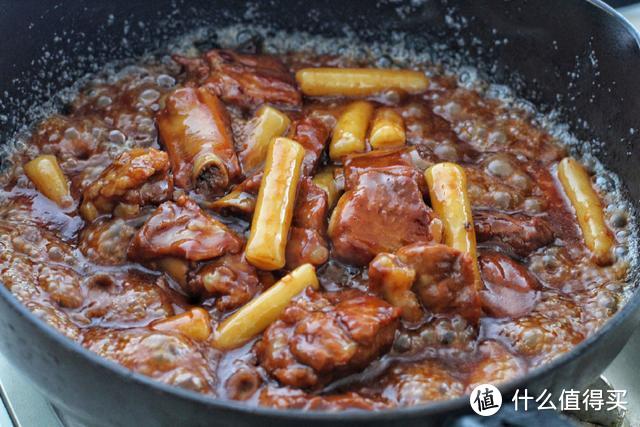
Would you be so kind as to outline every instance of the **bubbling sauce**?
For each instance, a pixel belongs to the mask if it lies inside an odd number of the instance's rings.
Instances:
[[[483,286],[479,292],[480,318],[472,319],[455,310],[432,310],[423,300],[417,320],[407,321],[372,288],[373,272],[368,262],[345,263],[343,248],[325,234],[331,209],[302,211],[289,237],[321,249],[307,256],[316,261],[320,290],[303,292],[267,330],[236,349],[221,351],[212,344],[213,336],[197,340],[177,329],[157,327],[162,321],[201,306],[208,313],[212,329],[291,270],[261,271],[248,264],[241,249],[250,231],[252,209],[238,202],[235,210],[214,208],[223,194],[202,194],[197,187],[182,188],[174,183],[175,169],[157,167],[151,182],[127,174],[129,163],[121,173],[136,192],[127,194],[126,209],[115,208],[98,197],[90,199],[95,206],[107,206],[89,221],[80,211],[91,186],[115,160],[138,149],[167,152],[167,144],[158,133],[158,118],[175,90],[202,85],[203,63],[193,62],[203,54],[193,36],[172,43],[167,50],[125,66],[114,64],[86,79],[65,108],[34,124],[31,133],[12,145],[0,195],[0,281],[39,318],[89,350],[157,380],[222,399],[242,400],[251,405],[322,410],[353,408],[375,410],[460,397],[480,383],[496,383],[516,378],[568,351],[596,331],[623,306],[631,290],[627,277],[635,252],[635,225],[630,206],[621,194],[621,183],[588,154],[580,156],[604,207],[606,222],[614,236],[613,263],[597,265],[583,241],[574,211],[557,180],[557,163],[578,146],[567,131],[505,88],[482,80],[473,68],[447,69],[401,44],[361,46],[351,41],[233,27],[217,31],[216,44],[250,56],[257,53],[272,55],[288,76],[305,67],[352,67],[409,68],[423,71],[430,79],[429,88],[419,95],[390,90],[366,98],[377,108],[391,108],[405,121],[406,145],[413,155],[410,169],[421,177],[426,168],[440,162],[455,162],[465,169],[475,222]],[[183,280],[153,255],[174,242],[139,243],[140,230],[154,231],[150,219],[169,202],[173,210],[216,222],[234,236],[218,253],[189,261]],[[380,174],[373,189],[359,191],[348,202],[357,210],[374,204],[381,217],[369,219],[378,226],[417,236],[424,230],[401,223],[431,211],[429,198],[409,172],[400,183],[414,183],[413,193],[365,161],[359,183]],[[316,135],[321,146],[309,169],[309,179],[331,162],[326,152],[331,129],[350,99],[343,97],[303,97],[301,103],[275,104],[296,125],[294,139]],[[262,98],[225,86],[233,71],[240,82],[251,77],[251,70],[217,69],[223,108],[227,111],[236,153],[240,153]],[[38,191],[24,173],[23,164],[44,153],[54,155],[69,182],[73,205],[62,209]],[[255,171],[242,171],[225,191],[241,193],[244,201],[255,198],[261,177]],[[348,242],[367,234],[368,220],[343,218]],[[297,190],[312,202],[315,189],[310,179]],[[399,225],[381,213],[396,203]],[[288,263],[306,257],[304,244],[294,249]],[[225,52],[222,60],[237,66],[238,59]],[[175,52],[193,59],[171,60]],[[382,232],[376,243],[390,245]],[[171,257],[190,256],[173,251]]]

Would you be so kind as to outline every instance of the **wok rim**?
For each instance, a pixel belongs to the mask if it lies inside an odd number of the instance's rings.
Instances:
[[[42,334],[46,335],[67,351],[77,354],[92,364],[115,374],[119,383],[135,382],[144,387],[177,399],[194,402],[214,410],[229,410],[241,414],[268,417],[272,419],[323,421],[369,421],[373,419],[387,421],[405,418],[412,418],[470,410],[468,394],[456,398],[419,405],[378,410],[351,409],[332,411],[293,409],[278,409],[270,407],[254,406],[238,401],[213,397],[197,392],[169,385],[128,369],[85,348],[39,318],[23,304],[2,284],[0,288],[0,298],[4,299],[14,311],[23,317]],[[608,333],[613,333],[630,316],[640,308],[640,277],[632,278],[626,282],[633,285],[632,293],[622,308],[611,317],[593,334],[565,353],[517,378],[497,386],[501,391],[512,390],[523,384],[537,380],[573,361],[586,349],[600,340]],[[617,20],[634,37],[636,45],[640,48],[640,32],[622,15],[602,0],[584,0],[584,2],[599,9]],[[63,407],[68,407],[64,400],[53,398],[36,383],[32,382],[47,398],[61,403]],[[29,374],[22,372],[25,376],[31,379]]]

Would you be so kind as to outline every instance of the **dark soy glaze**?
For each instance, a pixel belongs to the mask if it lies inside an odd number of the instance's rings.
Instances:
[[[151,330],[152,323],[200,305],[210,313],[213,327],[252,297],[267,288],[288,271],[260,272],[247,265],[240,254],[228,254],[216,259],[190,259],[187,288],[150,261],[156,248],[144,256],[128,253],[131,240],[162,202],[188,196],[243,243],[248,234],[251,213],[211,209],[219,196],[176,187],[153,186],[133,212],[123,217],[102,211],[97,219],[85,222],[79,212],[83,192],[117,156],[136,148],[165,150],[155,123],[169,93],[178,87],[211,84],[228,113],[236,151],[240,152],[246,124],[264,101],[279,107],[296,124],[312,115],[324,141],[348,98],[302,98],[293,81],[293,73],[302,66],[374,66],[344,57],[316,56],[306,51],[250,60],[263,67],[229,66],[225,61],[238,64],[233,52],[211,52],[205,64],[201,59],[149,60],[95,77],[82,88],[63,114],[55,114],[36,124],[25,149],[13,153],[13,166],[2,177],[0,216],[0,279],[31,311],[74,341],[103,356],[160,381],[220,398],[243,400],[249,405],[317,409],[378,409],[458,397],[478,383],[495,383],[516,377],[565,352],[598,329],[623,303],[628,262],[620,256],[611,266],[596,266],[583,242],[573,212],[555,178],[555,164],[567,154],[563,144],[539,123],[534,112],[483,95],[458,83],[455,77],[429,65],[430,87],[425,93],[410,96],[393,90],[370,98],[371,102],[393,108],[405,121],[408,146],[416,150],[412,166],[420,174],[428,165],[443,161],[457,162],[466,169],[476,224],[484,288],[481,293],[483,313],[477,324],[454,312],[438,314],[425,309],[419,322],[400,321],[388,306],[375,312],[373,321],[386,342],[347,356],[330,352],[326,364],[344,356],[349,369],[328,375],[321,366],[314,371],[289,353],[279,372],[263,334],[238,349],[222,352],[212,347],[210,339],[199,343],[175,331]],[[336,336],[313,342],[313,321],[351,340],[356,332],[337,322],[353,310],[349,302],[358,299],[362,311],[383,303],[369,287],[367,265],[349,266],[336,259],[334,250],[329,260],[317,269],[322,290],[301,294],[270,332],[295,342],[296,303],[314,318],[303,317],[311,347],[298,354],[320,354],[322,343],[334,343]],[[55,154],[70,183],[74,206],[63,210],[35,190],[21,166],[39,154]],[[208,268],[231,273],[231,289],[204,292],[197,276]],[[250,199],[256,194],[260,176],[233,176],[227,191],[240,187]],[[239,93],[233,86],[251,79],[266,80],[266,90]],[[325,150],[309,156],[306,172],[330,163]],[[367,224],[350,223],[351,230],[367,234]],[[326,224],[331,210],[325,209],[315,224]],[[238,241],[225,242],[227,250],[237,253]],[[626,223],[616,216],[613,225],[623,230]],[[298,222],[300,230],[311,230],[303,219]],[[289,371],[297,366],[307,377]],[[213,71],[217,78],[206,81]]]

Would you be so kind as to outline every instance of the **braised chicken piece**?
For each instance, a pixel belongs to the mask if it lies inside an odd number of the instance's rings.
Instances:
[[[78,161],[74,158],[70,158],[66,161],[61,161],[60,166],[63,171],[70,179],[70,190],[72,195],[81,197],[84,192],[105,170],[113,161],[109,154],[105,152],[101,152],[93,155],[87,159]]]
[[[479,210],[474,212],[474,225],[478,242],[494,244],[520,257],[525,257],[536,250],[553,242],[555,238],[554,232],[548,222],[541,217],[529,216],[520,213],[508,214],[493,211]]]
[[[166,202],[160,206],[155,211],[134,237],[128,249],[128,259],[143,261],[166,256],[176,257],[191,261],[200,261],[214,258],[227,253],[236,253],[240,251],[243,243],[241,238],[236,235],[223,224],[205,213],[195,202],[185,197],[181,197],[175,202]]]
[[[416,271],[412,266],[408,265],[395,254],[380,253],[371,262],[368,267],[369,287],[374,291],[382,295],[386,301],[396,307],[401,308],[401,312],[402,318],[410,322],[419,322],[424,316],[424,311],[413,288],[416,280]]]
[[[211,208],[217,211],[230,212],[247,216],[252,215],[255,208],[256,199],[263,176],[263,170],[249,177],[236,186],[226,195],[210,203]],[[326,215],[326,211],[327,207],[321,207],[320,196],[319,191],[322,191],[309,180],[304,178],[299,185],[298,198],[296,212],[301,212],[306,215],[305,209],[323,209],[322,215]],[[317,160],[308,161],[313,156],[312,152],[307,149],[303,163],[303,170],[312,171]],[[322,230],[326,230],[325,219],[321,222],[317,222],[313,225],[309,226],[302,225],[303,228],[310,228],[318,230],[322,227]],[[296,218],[302,218],[303,215],[294,214],[294,228],[296,225]],[[307,197],[311,197],[311,201],[309,202],[304,202]],[[320,241],[319,236],[315,235],[316,240]],[[312,141],[312,136],[308,136],[308,140]],[[308,233],[299,231],[300,234]],[[309,208],[305,207],[309,203]],[[313,215],[317,218],[317,213]],[[312,194],[306,195],[311,191]],[[310,130],[310,134],[314,133]]]
[[[215,307],[222,312],[232,310],[241,306],[250,300],[260,289],[260,282],[255,267],[248,263],[243,254],[228,254],[202,265],[197,271],[191,272],[185,289],[189,295],[196,296],[202,299],[215,298]]]
[[[399,148],[397,149],[375,150],[367,153],[350,155],[344,162],[345,188],[349,189],[357,186],[361,176],[373,170],[387,172],[391,174],[402,175],[411,175],[415,176],[421,190],[424,190],[423,180],[417,179],[417,171],[411,170],[407,171],[407,168],[411,169],[415,169],[414,160],[414,149]]]
[[[308,263],[319,266],[325,263],[329,257],[329,249],[327,241],[321,232],[309,228],[297,227],[293,226],[290,231],[286,251],[286,267],[291,269],[303,264]]]
[[[537,279],[523,266],[509,257],[496,252],[487,251],[481,254],[479,261],[481,273],[485,288],[479,292],[483,307],[485,311],[495,317],[508,317],[517,318],[528,314],[534,307],[537,299],[539,286]]]
[[[326,192],[313,183],[310,178],[303,178],[299,185],[297,200],[286,250],[287,268],[292,269],[305,263],[310,263],[317,266],[325,263],[329,256],[329,248],[325,236],[327,217],[328,204]]]
[[[347,263],[360,266],[365,265],[379,253],[392,252],[406,245],[417,242],[441,241],[441,224],[432,211],[424,202],[420,183],[425,181],[403,152],[392,152],[385,156],[375,152],[370,155],[360,155],[347,159],[345,166],[345,192],[340,199],[331,216],[328,233],[332,241],[334,256]],[[370,159],[370,167],[365,166]]]
[[[217,97],[205,89],[182,88],[171,93],[165,101],[165,109],[157,115],[157,120],[161,138],[167,150],[177,186],[186,189],[194,189],[198,192],[208,196],[221,195],[240,174],[240,166],[235,152],[228,114],[224,106]]]
[[[322,119],[309,115],[292,123],[291,128],[291,138],[303,146],[306,151],[303,163],[302,175],[312,175],[318,164],[329,137],[331,131],[327,124]]]
[[[261,182],[263,177],[263,172],[259,172],[246,179],[236,186],[226,195],[210,203],[210,208],[214,210],[226,213],[233,213],[247,217],[251,216],[255,208],[256,200]]]
[[[278,58],[267,55],[250,55],[242,54],[229,50],[215,49],[207,52],[197,58],[189,58],[178,55],[173,56],[174,60],[184,66],[189,81],[206,87],[226,102],[247,108],[254,108],[260,104],[269,103],[285,106],[295,107],[301,105],[301,96],[287,67]]]
[[[348,291],[332,294],[322,294],[309,290],[305,295],[291,304],[277,321],[264,332],[262,339],[256,346],[255,350],[260,364],[268,373],[284,385],[299,388],[314,388],[322,385],[341,375],[361,370],[377,357],[385,352],[390,348],[398,324],[399,310],[377,298],[354,291]]]
[[[174,308],[173,304],[182,302],[173,293],[163,288],[159,279],[136,273],[130,274],[126,273],[115,275],[100,273],[88,277],[84,284],[85,297],[78,316],[88,323],[96,326],[107,327],[144,326],[155,320],[174,315]]]
[[[137,227],[142,223],[141,218],[124,219],[120,218],[100,218],[89,224],[82,230],[79,247],[83,255],[95,263],[101,265],[120,265],[127,262],[127,249],[131,240],[137,232]]]
[[[158,204],[168,199],[172,192],[172,180],[169,174],[169,161],[166,153],[155,149],[135,149],[122,154],[88,187],[84,191],[80,211],[84,219],[88,221],[94,221],[100,215],[112,213],[117,216],[127,217],[137,215],[143,206],[150,204]]]
[[[214,394],[215,374],[210,370],[209,355],[206,351],[202,351],[190,340],[181,335],[167,332],[151,331],[147,329],[136,329],[114,330],[98,328],[92,328],[85,333],[82,345],[92,351],[108,359],[115,361],[133,371],[148,376],[164,383],[207,394]]]
[[[476,287],[473,270],[473,261],[470,256],[448,246],[437,244],[418,243],[401,248],[394,254],[380,254],[369,265],[370,288],[383,294],[386,299],[395,306],[402,308],[403,317],[410,321],[418,321],[421,317],[418,300],[425,308],[434,313],[457,313],[472,322],[476,322],[482,313],[478,291]]]

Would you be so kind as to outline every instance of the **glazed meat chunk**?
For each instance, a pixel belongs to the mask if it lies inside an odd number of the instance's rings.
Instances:
[[[220,256],[226,253],[238,253],[242,247],[242,240],[220,222],[203,212],[195,202],[183,196],[175,202],[166,202],[160,206],[156,210],[134,237],[128,249],[128,257],[133,260],[142,261],[163,257],[176,257],[191,261],[198,261],[210,259]]]
[[[412,243],[432,241],[440,242],[441,236],[441,223],[430,208],[425,204],[421,189],[422,177],[406,157],[392,152],[386,157],[376,152],[362,156],[355,156],[345,162],[345,181],[346,191],[340,199],[331,216],[328,233],[333,244],[335,256],[345,262],[355,265],[365,265],[380,252],[393,252],[401,247]],[[364,165],[370,160],[369,167]]]
[[[359,180],[362,175],[373,170],[401,175],[408,173],[407,168],[414,169],[414,162],[417,152],[412,148],[399,148],[397,149],[376,150],[366,153],[354,154],[347,157],[344,165],[345,185],[348,189],[357,186]],[[418,180],[419,186],[421,190],[426,191],[422,180]]]
[[[77,195],[81,196],[88,187],[103,173],[113,160],[107,152],[101,152],[94,155],[85,160],[76,160],[72,158],[66,161],[62,161],[60,164],[61,169],[70,180],[70,191],[73,196]]]
[[[450,247],[442,245],[433,245],[417,244],[402,248],[397,255],[406,263],[413,266],[417,273],[415,287],[419,298],[425,307],[436,313],[443,313],[447,312],[459,314],[471,322],[476,322],[481,314],[481,310],[473,270],[474,261],[468,254],[464,254]]]
[[[144,326],[155,320],[164,318],[174,314],[173,303],[172,299],[177,298],[173,294],[163,289],[159,281],[150,276],[134,273],[128,273],[106,274],[102,273],[90,276],[84,284],[86,295],[78,317],[93,325],[104,327]]]
[[[119,218],[101,218],[87,225],[83,230],[80,236],[80,249],[85,257],[89,259],[93,262],[100,265],[120,265],[126,263],[127,259],[127,248],[131,240],[135,234],[141,220],[140,218],[125,219]]]
[[[105,358],[115,361],[131,370],[168,384],[203,393],[213,393],[214,375],[210,370],[210,362],[205,354],[199,350],[193,342],[181,335],[141,329],[113,330],[94,328],[86,332],[82,342],[83,346]]]
[[[388,350],[392,343],[398,323],[399,310],[379,299],[356,291],[347,291],[336,293],[321,294],[308,289],[305,294],[292,303],[285,311],[282,316],[265,331],[261,340],[256,346],[256,353],[261,366],[271,375],[284,385],[300,388],[315,388],[329,382],[336,377],[361,370],[376,358]]]
[[[539,285],[534,276],[522,265],[508,257],[496,252],[488,251],[483,253],[479,258],[480,271],[484,284],[484,289],[480,291],[483,308],[486,312],[495,317],[507,317],[518,318],[531,312],[537,300]]]
[[[312,182],[311,178],[304,178],[299,185],[297,200],[286,250],[287,268],[292,269],[306,263],[310,263],[317,266],[325,263],[329,256],[328,244],[325,238],[328,204],[326,192]]]
[[[191,58],[175,55],[174,60],[185,67],[188,79],[199,85],[204,85],[210,90],[226,102],[247,108],[254,108],[260,104],[269,103],[285,106],[297,106],[301,104],[301,96],[287,67],[277,58],[267,55],[254,55],[240,54],[229,50],[215,49],[207,52],[198,58]]]
[[[414,283],[416,279],[416,270],[411,266],[406,264],[394,254],[381,253],[374,258],[369,265],[368,272],[370,289],[382,295],[384,299],[396,307],[401,308],[401,314],[403,319],[410,322],[419,322],[424,316],[424,312],[420,303],[413,289]]]
[[[259,172],[254,175],[246,179],[236,186],[226,195],[210,203],[211,210],[212,209],[226,213],[235,213],[240,215],[249,217],[253,214],[259,189],[263,176],[263,172]]]
[[[156,116],[161,139],[167,150],[177,186],[187,189],[194,189],[203,195],[214,196],[222,194],[227,188],[240,174],[240,166],[235,151],[227,111],[217,97],[205,89],[181,88],[170,94],[165,101],[166,107]]]
[[[525,257],[536,250],[553,242],[555,238],[554,232],[548,222],[541,217],[527,215],[518,213],[508,214],[486,210],[479,210],[474,212],[474,221],[476,236],[478,242],[495,244],[518,256]]]
[[[152,148],[150,149],[135,149],[123,153],[106,169],[99,176],[84,192],[80,212],[85,220],[92,221],[102,214],[113,213],[117,216],[129,216],[137,214],[142,206],[149,204],[158,204],[168,199],[172,192],[172,182],[169,172],[169,163],[167,154],[161,151]]]
[[[422,315],[415,297],[425,307],[435,313],[459,314],[474,324],[482,314],[480,301],[474,277],[473,260],[470,256],[446,245],[418,243],[401,248],[396,254],[380,254],[369,265],[369,283],[372,289],[383,294],[385,298],[394,305],[402,308],[403,317],[411,321],[419,321]]]
[[[227,254],[204,265],[196,271],[191,273],[188,281],[186,290],[189,295],[205,298],[215,298],[215,307],[222,312],[238,308],[250,300],[260,288],[260,282],[255,267],[248,263],[243,254]]]
[[[303,264],[308,263],[318,266],[323,264],[329,259],[329,251],[328,244],[323,235],[323,232],[308,228],[298,227],[293,226],[290,230],[286,250],[286,268],[293,269]]]
[[[305,148],[305,155],[303,160],[302,175],[311,175],[315,170],[324,149],[330,133],[330,129],[324,121],[311,115],[308,115],[294,122],[291,126],[292,130],[291,137],[293,139]]]
[[[326,228],[328,204],[326,192],[319,187],[309,178],[305,178],[300,181],[298,192],[296,205],[293,216],[292,223],[296,226],[317,230],[322,230]]]

